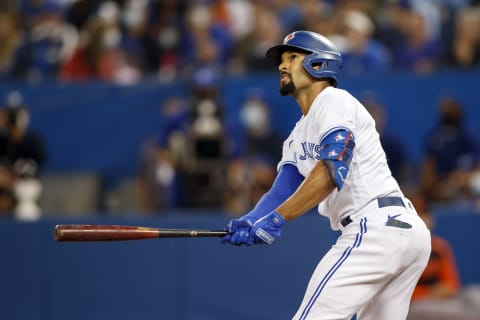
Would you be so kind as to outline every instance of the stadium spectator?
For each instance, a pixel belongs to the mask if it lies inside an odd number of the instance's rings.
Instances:
[[[18,16],[15,12],[0,12],[0,43],[3,43],[0,47],[0,80],[7,80],[11,78],[15,60],[15,55],[22,42],[23,34],[23,30],[21,27]]]
[[[345,45],[341,49],[345,72],[352,75],[356,75],[382,73],[390,70],[391,64],[391,59],[389,51],[384,45],[373,38],[375,27],[373,23],[367,15],[361,11],[356,10],[345,13],[343,22],[344,24]]]
[[[122,35],[119,20],[118,6],[112,2],[104,2],[99,8],[97,13],[88,20],[82,32],[79,44],[70,57],[69,56],[61,67],[60,76],[61,80],[72,81],[99,80],[111,81],[122,84],[130,84],[138,82],[142,74],[138,67],[129,61],[126,53],[121,47]]]
[[[172,97],[164,101],[161,108],[161,121],[157,135],[147,140],[141,151],[138,176],[139,194],[145,209],[149,211],[177,207],[212,207],[221,208],[223,200],[226,161],[229,157],[230,134],[225,121],[225,108],[220,96],[220,75],[210,68],[199,68],[192,76],[190,80],[190,95],[184,99]]]
[[[187,207],[221,207],[223,202],[223,194],[225,183],[225,167],[231,152],[230,147],[231,133],[226,121],[228,110],[222,99],[222,75],[220,70],[210,66],[196,69],[189,80],[190,90],[188,108],[187,151],[183,164],[182,193],[185,195],[183,205]]]
[[[25,175],[38,177],[41,168],[42,168],[47,158],[47,149],[42,137],[39,133],[29,130],[30,113],[26,105],[24,104],[22,95],[17,92],[10,92],[6,98],[2,109],[5,116],[6,124],[0,135],[0,160],[10,164],[14,171],[15,175],[20,176]]]
[[[161,213],[168,209],[172,209],[181,205],[181,198],[180,181],[181,175],[179,171],[182,169],[182,163],[185,159],[186,153],[186,136],[188,128],[188,111],[186,101],[179,97],[171,97],[164,101],[161,106],[160,113],[160,125],[157,132],[148,137],[141,147],[139,157],[139,163],[136,182],[139,203],[143,211],[151,213]]]
[[[149,12],[146,38],[143,42],[146,51],[149,68],[148,70],[152,73],[162,82],[166,82],[171,81],[177,77],[182,66],[180,47],[183,33],[183,21],[185,14],[186,6],[183,1],[174,0],[158,1],[151,1],[148,8]]]
[[[473,320],[478,319],[479,311],[478,307],[469,296],[469,290],[474,294],[479,289],[471,288],[465,288],[462,286],[455,256],[452,248],[448,240],[436,234],[434,230],[435,217],[424,197],[418,194],[412,201],[419,214],[432,232],[432,249],[430,258],[428,264],[419,280],[412,296],[411,306],[407,320],[448,320],[452,319]]]
[[[256,27],[251,30],[248,34],[241,38],[236,42],[229,68],[236,73],[256,72],[269,70],[269,66],[265,63],[264,54],[265,50],[279,41],[282,34],[282,26],[277,15],[267,6],[261,3],[256,3],[253,9],[254,18],[253,23]]]
[[[324,35],[330,38],[334,35],[338,34],[341,30],[342,20],[342,15],[339,11],[337,4],[327,1],[304,0],[298,3],[300,15],[296,26],[291,30],[310,30]],[[284,29],[288,31],[290,29]]]
[[[376,128],[380,135],[380,140],[383,148],[386,154],[389,167],[393,175],[404,190],[409,190],[411,167],[407,154],[406,149],[401,140],[387,129],[388,112],[373,92],[365,92],[361,98],[362,102],[374,119],[375,121]]]
[[[224,207],[230,214],[235,215],[250,210],[253,206],[260,198],[271,186],[276,174],[276,165],[282,149],[283,140],[274,129],[271,122],[270,106],[264,98],[262,92],[258,89],[251,89],[247,94],[240,110],[240,118],[243,132],[242,138],[237,140],[242,144],[232,161],[229,162],[227,170],[227,189],[225,203]]]
[[[260,89],[252,89],[246,94],[246,98],[242,106],[240,112],[240,120],[244,130],[244,142],[242,155],[247,158],[252,159],[262,159],[266,162],[275,166],[284,140],[277,133],[272,126],[272,120],[271,107],[265,99],[263,93]]]
[[[79,31],[84,29],[89,19],[96,14],[98,8],[101,3],[105,2],[105,0],[74,0],[65,5],[64,10],[64,16],[66,21],[72,25]]]
[[[121,9],[120,26],[120,30],[122,34],[120,46],[123,50],[128,64],[131,65],[143,75],[149,71],[149,64],[147,51],[151,45],[150,40],[147,35],[149,26],[148,23],[148,10],[149,8],[147,0],[127,0]]]
[[[15,178],[10,164],[0,161],[0,217],[13,217],[15,208],[17,201],[14,191],[14,186]]]
[[[391,52],[405,41],[405,36],[402,31],[409,22],[409,17],[410,6],[408,5],[408,1],[401,1],[386,1],[384,5],[380,7],[378,13],[374,18],[375,23],[377,27],[375,31],[375,38],[385,45]]]
[[[19,79],[31,81],[54,80],[57,78],[58,72],[63,60],[71,54],[77,44],[78,38],[77,30],[71,25],[64,20],[62,8],[56,3],[50,0],[41,0],[39,1],[22,1],[20,9],[23,17],[25,30],[22,42],[15,54],[15,57],[12,68],[12,77]]]
[[[443,202],[467,200],[471,199],[470,178],[479,161],[478,145],[475,137],[465,125],[464,120],[463,108],[460,101],[455,96],[445,96],[440,99],[438,111],[438,123],[427,135],[425,141],[425,147],[420,179],[420,188],[429,201]]]
[[[192,2],[187,8],[185,18],[186,28],[181,39],[181,59],[182,75],[186,78],[190,78],[197,68],[226,68],[232,53],[233,37],[228,26],[224,21],[213,14],[212,9],[207,3],[198,2]]]
[[[453,39],[450,50],[447,54],[448,54],[446,63],[454,67],[465,69],[480,65],[480,33],[477,31],[480,30],[480,4],[475,7],[467,7],[457,12],[455,21]]]
[[[1,109],[0,126],[2,129],[0,133],[0,211],[6,211],[10,210],[14,213],[16,218],[23,219],[35,219],[39,218],[41,213],[40,209],[36,203],[41,191],[41,183],[38,178],[45,163],[47,155],[46,147],[44,143],[43,138],[40,134],[29,129],[30,112],[24,103],[22,95],[15,91],[8,93],[4,105]]]
[[[458,272],[455,257],[452,248],[447,240],[433,233],[432,238],[432,250],[429,262],[419,281],[414,291],[412,298],[413,301],[419,301],[425,299],[439,299],[452,298],[458,294],[461,286],[459,273]],[[415,208],[430,230],[434,230],[434,216],[425,198],[419,195],[412,200]]]
[[[428,27],[426,19],[421,13],[413,9],[406,11],[405,21],[402,25],[400,32],[404,35],[404,39],[393,48],[394,58],[394,64],[398,70],[408,70],[416,73],[423,74],[430,73],[435,70],[438,66],[441,54],[441,48],[439,40],[432,35]]]

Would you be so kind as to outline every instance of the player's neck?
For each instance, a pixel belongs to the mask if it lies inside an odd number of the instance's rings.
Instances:
[[[327,87],[331,85],[326,81],[316,81],[309,86],[301,90],[297,90],[297,91],[294,97],[301,109],[303,115],[307,115],[315,98]]]

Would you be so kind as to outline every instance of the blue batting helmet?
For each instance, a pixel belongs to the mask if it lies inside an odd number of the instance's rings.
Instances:
[[[296,51],[303,51],[310,53],[304,58],[303,65],[304,69],[313,77],[317,79],[329,78],[334,80],[334,85],[337,86],[337,74],[340,68],[342,68],[342,58],[339,51],[332,42],[322,35],[308,31],[296,31],[287,35],[284,39],[283,44],[274,46],[267,50],[266,55],[267,59],[276,65],[280,65],[282,53],[289,50]],[[318,70],[314,66],[321,66]]]

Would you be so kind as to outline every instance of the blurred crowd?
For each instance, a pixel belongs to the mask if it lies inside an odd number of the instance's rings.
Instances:
[[[190,75],[193,69],[205,66],[216,68],[227,74],[238,74],[271,70],[263,59],[266,48],[278,43],[285,34],[296,29],[306,29],[326,35],[335,42],[344,55],[345,63],[344,72],[355,75],[386,72],[397,70],[426,73],[445,68],[467,68],[478,67],[480,63],[480,0],[300,0],[296,1],[282,0],[2,0],[0,7],[0,81],[19,80],[36,81],[55,80],[66,81],[105,80],[123,84],[132,84],[147,79],[167,82]]]
[[[471,69],[480,67],[480,0],[387,0],[383,1],[349,0],[131,0],[3,0],[0,7],[0,82],[75,82],[101,80],[126,85],[148,80],[164,83],[183,79],[191,87],[187,97],[172,96],[161,104],[159,130],[141,147],[138,174],[138,202],[141,209],[150,212],[179,207],[218,207],[238,215],[249,209],[269,187],[274,178],[283,139],[271,125],[270,108],[260,89],[254,88],[246,94],[238,118],[242,128],[232,128],[225,121],[225,111],[229,109],[221,100],[222,76],[249,74],[274,70],[264,59],[266,49],[282,41],[282,37],[290,31],[304,29],[327,35],[338,47],[344,59],[343,73],[352,76],[375,73],[402,72],[424,74],[444,69]],[[374,117],[393,173],[408,194],[422,194],[428,202],[443,203],[460,200],[477,201],[480,194],[480,169],[476,142],[470,130],[464,126],[463,106],[457,97],[445,96],[439,101],[437,126],[425,137],[424,156],[421,169],[413,168],[402,141],[386,130],[387,110],[373,95],[364,95],[362,101]],[[11,99],[5,101],[5,114],[28,112],[24,109],[11,106],[21,104]],[[38,167],[44,160],[44,147],[39,140],[40,149],[33,163]],[[13,153],[9,145],[4,153]]]
[[[344,73],[354,76],[395,71],[423,74],[449,68],[473,69],[480,66],[480,0],[396,0],[374,1],[350,0],[119,0],[5,0],[0,3],[0,81],[46,82],[51,81],[71,82],[101,80],[127,85],[150,79],[163,83],[180,79],[192,84],[190,97],[173,97],[163,103],[161,132],[143,148],[140,163],[140,199],[143,207],[152,210],[177,206],[222,205],[236,212],[242,212],[267,189],[275,174],[274,164],[278,159],[282,140],[270,126],[269,107],[258,89],[246,94],[244,107],[238,116],[243,126],[240,136],[225,124],[219,84],[223,75],[238,75],[273,70],[263,57],[267,48],[282,41],[283,35],[293,30],[306,29],[326,35],[337,45],[344,58]],[[364,103],[376,119],[393,173],[403,185],[411,183],[412,174],[417,175],[414,187],[404,186],[406,190],[420,192],[430,201],[441,202],[476,197],[480,189],[477,145],[468,129],[464,128],[461,102],[454,97],[445,97],[439,104],[438,126],[426,138],[422,170],[413,174],[401,142],[385,130],[386,109],[373,99],[364,96]],[[148,193],[162,194],[162,199],[149,200]],[[233,195],[253,193],[247,201]],[[196,200],[186,199],[178,194],[197,195]],[[227,192],[227,205],[218,198]],[[249,183],[255,191],[244,189]],[[226,179],[228,188],[223,190]]]

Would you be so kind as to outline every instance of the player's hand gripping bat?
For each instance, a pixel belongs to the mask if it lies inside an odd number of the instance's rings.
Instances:
[[[210,230],[188,229],[169,229],[133,226],[111,225],[56,225],[54,229],[54,239],[57,241],[109,241],[132,240],[159,238],[188,237],[224,237],[228,232],[221,230]]]

